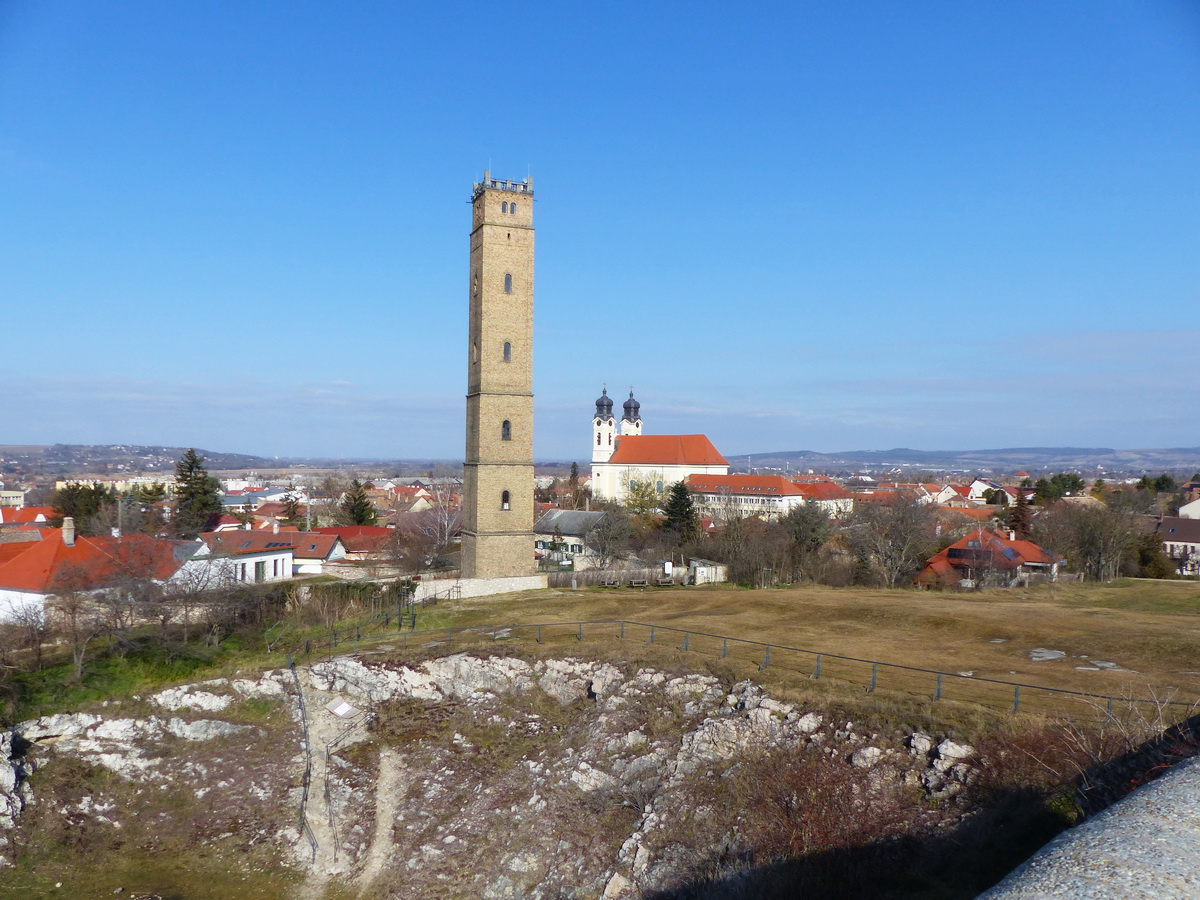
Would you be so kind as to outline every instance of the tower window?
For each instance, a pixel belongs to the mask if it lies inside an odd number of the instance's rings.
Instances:
[[[514,202],[510,204],[509,212],[513,214],[517,213],[517,204]]]
[[[612,436],[611,431],[608,436],[608,443],[610,447],[612,444]]]
[[[511,342],[504,342],[503,347],[503,361],[507,362],[511,361]]]
[[[601,445],[601,435],[597,432],[596,439],[596,443],[598,446]]]
[[[502,423],[501,434],[502,440],[507,441],[511,440],[511,424],[509,420],[504,420]]]
[[[504,289],[505,293],[512,293],[512,274],[506,274],[504,280]]]
[[[510,492],[506,490],[502,492],[501,499],[501,510],[510,510]]]
[[[507,202],[503,202],[502,205],[502,212],[506,214],[508,213],[509,209],[509,205]]]

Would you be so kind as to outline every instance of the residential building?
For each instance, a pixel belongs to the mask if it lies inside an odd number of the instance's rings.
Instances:
[[[540,559],[547,559],[562,562],[573,562],[577,569],[589,568],[589,561],[594,561],[598,554],[588,538],[605,517],[605,512],[557,509],[548,509],[538,520],[534,527],[535,555]]]
[[[1183,517],[1161,516],[1154,522],[1154,533],[1162,539],[1164,552],[1173,560],[1180,575],[1187,576],[1200,576],[1200,519]]]
[[[996,530],[979,528],[975,530],[929,559],[926,566],[913,582],[918,586],[928,588],[974,588],[986,586],[1015,586],[1027,583],[1031,577],[1038,576],[1051,580],[1057,579],[1061,558],[1029,541],[1016,540],[1010,535]]]

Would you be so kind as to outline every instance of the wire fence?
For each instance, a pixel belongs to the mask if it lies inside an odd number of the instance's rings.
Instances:
[[[318,849],[318,843],[307,818],[307,807],[311,782],[312,769],[311,748],[307,714],[301,684],[293,660],[289,655],[288,668],[293,677],[296,691],[302,738],[304,742],[305,767],[303,773],[298,825],[299,830],[309,843],[312,861],[315,862]]]
[[[397,639],[401,649],[445,653],[522,640],[543,644],[605,640],[632,641],[721,660],[743,669],[781,671],[806,679],[859,686],[869,693],[880,691],[928,700],[971,704],[1002,712],[1056,715],[1102,711],[1111,716],[1122,710],[1147,705],[1160,710],[1197,708],[1198,702],[1156,697],[1137,697],[1078,691],[848,656],[775,643],[628,620],[610,620],[498,625],[456,626],[418,631],[414,629],[385,632],[388,621],[385,617],[382,629],[363,625],[307,642],[294,656],[328,655],[353,649],[364,641],[374,642],[387,637]]]

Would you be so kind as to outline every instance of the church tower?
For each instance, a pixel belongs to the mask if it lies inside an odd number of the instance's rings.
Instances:
[[[642,421],[640,415],[640,403],[634,397],[633,390],[631,386],[629,398],[623,405],[624,414],[621,423],[621,435],[642,435]]]
[[[470,241],[468,382],[461,570],[463,578],[490,578],[533,575],[537,572],[533,553],[534,491],[532,448],[533,426],[532,366],[534,245],[532,177],[522,182],[492,179],[486,170],[482,182],[473,185]]]
[[[605,386],[600,397],[596,401],[596,410],[593,419],[593,463],[607,463],[614,451],[614,440],[616,432],[616,421],[613,415],[613,400],[607,396],[607,391]]]

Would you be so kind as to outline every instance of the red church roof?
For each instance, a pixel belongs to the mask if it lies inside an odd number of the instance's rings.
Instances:
[[[686,435],[627,435],[618,438],[616,448],[610,460],[612,464],[629,465],[698,466],[727,466],[728,462],[716,449],[706,436],[701,434]]]

